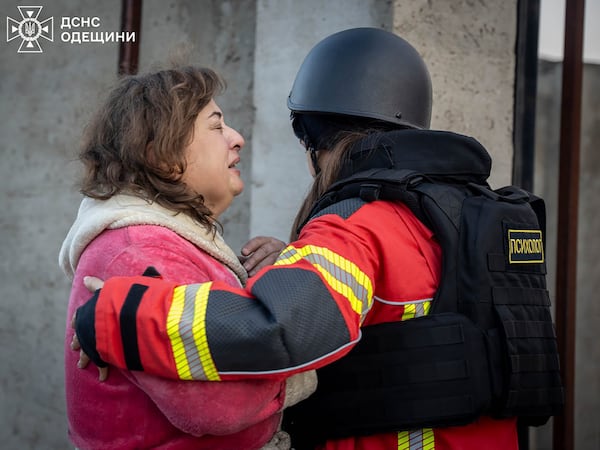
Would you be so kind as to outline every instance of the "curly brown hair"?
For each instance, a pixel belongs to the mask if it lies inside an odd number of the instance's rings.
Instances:
[[[105,200],[119,193],[126,193],[136,195],[174,211],[186,213],[210,231],[217,223],[202,196],[189,191],[181,178],[186,168],[185,150],[191,141],[195,121],[198,114],[211,100],[225,90],[225,81],[212,69],[189,66],[122,78],[86,128],[79,156],[85,167],[80,191],[88,197]]]

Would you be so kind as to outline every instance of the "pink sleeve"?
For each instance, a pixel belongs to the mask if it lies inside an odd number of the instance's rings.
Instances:
[[[229,435],[240,431],[260,422],[280,412],[283,407],[285,382],[274,382],[265,380],[233,381],[219,383],[196,381],[178,381],[158,378],[143,372],[127,372],[126,376],[149,395],[168,420],[177,428],[189,434],[200,436],[207,434],[214,435]]]
[[[187,433],[198,436],[207,434],[218,435],[231,434],[258,423],[281,411],[285,398],[285,381],[252,380],[217,383],[197,381],[175,381],[157,377],[143,372],[133,372],[123,371],[125,375],[149,396],[170,422],[176,427]],[[135,272],[138,276],[149,266],[155,267],[164,279],[185,283],[206,281],[220,274],[223,278],[219,281],[227,281],[231,284],[231,274],[215,260],[184,241],[178,242],[174,239],[166,245],[163,238],[160,245],[130,246],[110,263],[105,276]]]

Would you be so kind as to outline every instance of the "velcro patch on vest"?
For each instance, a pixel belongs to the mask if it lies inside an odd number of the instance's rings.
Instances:
[[[541,230],[522,230],[509,228],[507,231],[508,247],[508,256],[509,264],[538,263],[543,263],[544,261],[542,234]]]

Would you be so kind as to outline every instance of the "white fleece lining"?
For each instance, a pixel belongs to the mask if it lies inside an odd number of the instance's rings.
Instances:
[[[69,231],[61,247],[59,255],[59,265],[68,277],[72,279],[80,257],[87,245],[106,229],[116,229],[136,225],[153,225],[166,227],[200,248],[228,267],[239,279],[243,286],[247,280],[247,272],[241,264],[232,249],[227,245],[218,231],[214,235],[196,222],[188,215],[181,213],[176,213],[157,204],[135,196],[121,194],[104,201],[93,199],[86,197],[81,202],[76,220]]]

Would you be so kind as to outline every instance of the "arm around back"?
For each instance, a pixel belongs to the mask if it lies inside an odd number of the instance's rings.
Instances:
[[[220,281],[189,285],[142,277],[108,279],[100,293],[96,305],[82,313],[96,316],[96,347],[101,357],[111,364],[127,369],[127,360],[139,358],[145,371],[176,379],[223,380],[256,377],[284,378],[292,374],[323,366],[347,353],[360,337],[359,327],[372,302],[374,277],[377,272],[377,238],[361,221],[345,219],[335,215],[327,215],[311,221],[305,228],[299,240],[289,245],[281,254],[275,265],[264,269],[250,281],[246,289],[234,288]],[[136,338],[138,345],[135,355],[128,354],[132,346],[123,345],[119,313],[132,301],[140,302],[136,314],[137,329]],[[86,331],[79,328],[83,318],[77,322],[77,335]]]

